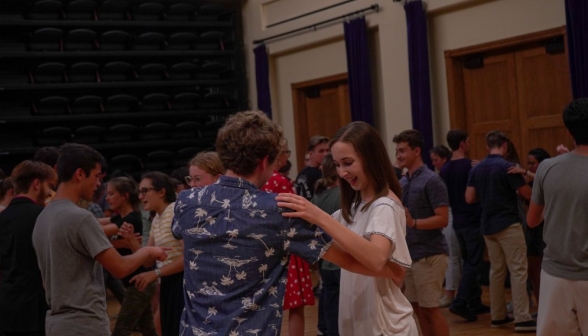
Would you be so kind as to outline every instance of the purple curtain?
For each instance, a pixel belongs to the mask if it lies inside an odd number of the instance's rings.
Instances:
[[[363,121],[368,123],[374,125],[372,93],[369,52],[367,30],[365,18],[361,17],[344,23],[344,27],[347,61],[351,116],[352,121]]]
[[[412,118],[413,128],[421,132],[424,139],[423,160],[430,168],[433,168],[430,158],[429,152],[433,145],[432,117],[429,64],[428,46],[427,23],[426,14],[421,0],[413,0],[406,3],[405,8],[407,24],[409,67],[410,87]]]
[[[569,57],[569,62],[571,79],[573,95],[574,99],[588,96],[588,3],[586,0],[565,0],[566,23]]]
[[[254,48],[255,60],[256,83],[257,93],[257,103],[258,109],[266,114],[270,118],[272,118],[271,98],[269,80],[269,65],[266,47],[265,43]]]

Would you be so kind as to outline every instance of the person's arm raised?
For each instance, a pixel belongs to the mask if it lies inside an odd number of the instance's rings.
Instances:
[[[329,215],[311,203],[303,197],[293,194],[287,194],[281,193],[277,198],[278,206],[288,208],[294,210],[293,212],[284,212],[283,217],[300,218],[317,225],[328,234],[346,251],[369,269],[377,273],[381,272],[386,266],[391,249],[392,243],[387,238],[377,235],[372,235],[372,240],[366,240],[341,224]]]

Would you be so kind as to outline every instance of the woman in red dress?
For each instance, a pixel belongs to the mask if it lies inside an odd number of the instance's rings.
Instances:
[[[308,263],[299,257],[294,255],[290,255],[288,270],[287,285],[284,298],[283,309],[289,311],[289,335],[294,336],[304,336],[304,305],[314,305],[314,296]],[[268,192],[279,193],[295,193],[293,186],[289,179],[280,174],[278,170],[287,164],[291,152],[288,148],[287,140],[284,138],[282,150],[277,158],[276,168],[270,178],[261,189]]]

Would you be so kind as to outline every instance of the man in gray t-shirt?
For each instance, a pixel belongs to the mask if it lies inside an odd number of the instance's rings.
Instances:
[[[80,198],[89,201],[100,182],[100,164],[102,157],[98,152],[88,146],[76,144],[62,145],[57,165],[59,185],[53,200],[46,206],[37,219],[33,235],[33,243],[46,292],[46,298],[49,308],[46,319],[46,336],[103,336],[110,335],[109,321],[107,317],[102,265],[112,274],[120,278],[129,274],[142,264],[165,259],[167,255],[164,249],[157,247],[145,247],[131,255],[123,257],[113,248],[100,225],[91,213],[76,206]]]
[[[546,246],[543,257],[537,326],[537,335],[564,335],[577,334],[588,335],[588,173],[588,98],[574,100],[565,110],[563,116],[564,124],[574,139],[576,147],[572,152],[550,159],[542,161],[535,175],[533,192],[527,218],[528,226],[533,227],[540,225],[544,216],[544,239]]]

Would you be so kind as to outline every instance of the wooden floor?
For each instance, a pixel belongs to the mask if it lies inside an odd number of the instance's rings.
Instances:
[[[499,335],[521,335],[514,333],[514,324],[508,324],[507,326],[499,328],[490,328],[490,314],[480,315],[478,321],[474,322],[467,322],[463,319],[450,313],[447,308],[443,308],[442,311],[448,322],[450,329],[450,334],[457,336],[476,336]],[[305,310],[305,336],[317,336],[317,305],[314,306],[307,306]],[[108,295],[108,312],[111,319],[111,326],[114,326],[114,319],[119,309],[119,305],[112,295]],[[289,336],[288,329],[288,314],[286,311],[284,315],[283,326],[281,336]],[[489,300],[488,287],[483,287],[483,294],[482,298],[484,303],[489,305]],[[531,308],[532,312],[536,311],[536,305]],[[535,335],[535,333],[528,333],[525,335]],[[507,288],[507,294],[510,298],[510,293]],[[132,335],[140,335],[138,332]]]

